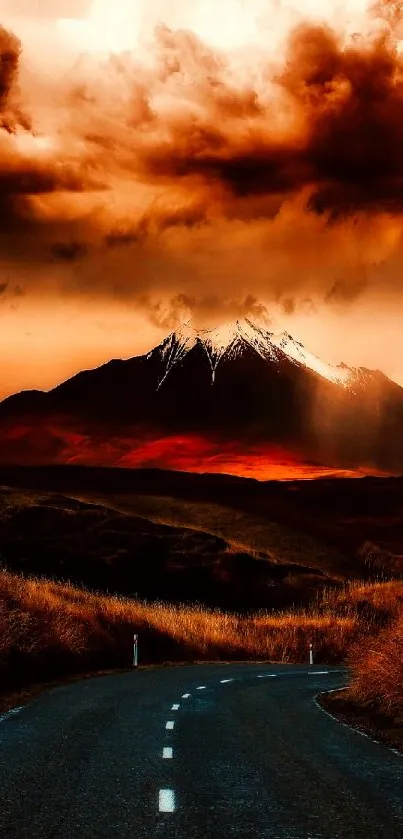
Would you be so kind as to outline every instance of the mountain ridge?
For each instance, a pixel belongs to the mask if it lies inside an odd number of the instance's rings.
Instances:
[[[92,370],[82,371],[48,391],[21,391],[0,403],[0,463],[85,463],[101,465],[150,466],[208,471],[215,470],[236,474],[251,474],[252,462],[259,475],[267,474],[268,464],[277,464],[283,477],[299,463],[333,469],[353,469],[403,471],[403,388],[378,371],[324,363],[286,332],[277,335],[244,319],[210,330],[197,330],[189,323],[172,332],[148,353],[125,360],[114,359]]]
[[[379,375],[387,377],[380,371],[376,371],[363,367],[351,367],[343,362],[336,366],[322,361],[308,350],[288,332],[275,333],[258,326],[249,319],[244,318],[210,329],[196,329],[189,321],[171,332],[147,357],[157,350],[166,363],[166,371],[158,384],[160,388],[174,365],[182,362],[186,354],[198,344],[204,349],[211,367],[212,381],[214,385],[218,365],[223,361],[232,359],[242,353],[244,347],[248,346],[264,359],[275,364],[280,364],[285,358],[293,363],[307,368],[324,378],[351,389],[364,385],[368,379]]]
[[[365,385],[371,379],[380,378],[403,390],[400,386],[379,369],[373,369],[362,366],[355,367],[348,365],[343,361],[336,365],[324,362],[308,350],[287,331],[275,333],[258,326],[249,319],[244,318],[210,329],[198,329],[189,321],[172,331],[157,345],[145,353],[125,359],[112,358],[93,368],[87,368],[74,374],[48,390],[30,388],[9,395],[0,401],[0,406],[24,395],[37,395],[51,393],[80,377],[113,366],[120,366],[138,359],[150,360],[159,355],[166,367],[156,385],[157,389],[160,388],[175,365],[181,363],[189,352],[197,346],[201,347],[205,353],[211,367],[211,378],[214,385],[218,367],[221,361],[236,359],[248,347],[264,360],[274,363],[279,363],[285,359],[297,366],[303,367],[332,382],[352,391],[359,385]]]

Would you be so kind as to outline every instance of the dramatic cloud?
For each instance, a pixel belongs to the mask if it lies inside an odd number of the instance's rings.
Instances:
[[[19,127],[30,129],[30,120],[21,112],[19,104],[18,73],[21,47],[19,40],[11,33],[0,27],[0,131],[8,133],[13,133]],[[10,181],[14,180],[12,171],[10,177]],[[4,176],[2,172],[2,181]]]
[[[190,106],[183,114],[173,113],[165,128],[165,137],[140,149],[138,168],[155,181],[194,178],[198,182],[210,187],[223,212],[243,215],[242,203],[232,206],[231,199],[259,196],[292,195],[304,188],[313,190],[307,206],[313,211],[350,215],[364,209],[377,212],[402,209],[401,180],[403,169],[403,130],[401,120],[403,104],[403,67],[390,36],[383,32],[369,44],[359,38],[344,46],[328,27],[303,25],[291,34],[286,55],[285,69],[272,80],[273,90],[264,98],[265,91],[233,89],[226,79],[227,65],[201,49],[200,42],[188,33],[175,34],[165,30],[159,33],[160,41],[174,57],[172,73],[187,76],[186,56],[190,53],[201,73],[195,90],[192,86]],[[260,202],[255,212],[258,217],[266,210],[269,219],[273,214],[273,204]],[[277,96],[279,110],[273,111]],[[290,115],[286,119],[286,105]]]
[[[218,319],[218,323],[233,321],[239,319],[249,318],[266,325],[270,325],[270,316],[267,308],[252,295],[248,295],[242,300],[235,300],[216,295],[196,298],[185,294],[180,294],[164,303],[160,302],[154,303],[146,298],[140,298],[139,302],[148,312],[151,322],[158,327],[168,331],[174,330],[178,323],[184,323],[191,319],[194,312],[198,313],[199,321],[211,327]]]
[[[8,280],[25,290],[28,300],[76,299],[79,306],[113,299],[144,313],[151,327],[171,329],[179,319],[192,316],[205,323],[246,315],[269,322],[276,308],[290,318],[349,308],[361,300],[401,300],[403,140],[403,19],[399,3],[358,0],[283,3],[253,0],[246,6],[235,0],[196,0],[190,5],[183,0],[175,4],[101,0],[71,3],[49,0],[33,11],[31,2],[0,0],[0,176],[0,285]],[[48,51],[40,46],[47,30]]]

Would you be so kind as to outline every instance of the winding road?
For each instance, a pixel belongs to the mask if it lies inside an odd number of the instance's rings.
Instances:
[[[52,689],[26,706],[0,718],[0,835],[6,839],[374,839],[403,839],[403,760],[400,755],[334,720],[317,705],[315,698],[319,692],[344,686],[347,674],[340,668],[285,665],[230,664],[155,668],[85,680]]]

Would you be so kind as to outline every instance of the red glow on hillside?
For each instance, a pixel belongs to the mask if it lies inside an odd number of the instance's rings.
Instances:
[[[279,446],[271,445],[251,445],[236,441],[223,441],[190,434],[150,437],[149,433],[134,428],[132,435],[118,437],[99,432],[89,433],[83,429],[74,429],[63,423],[38,425],[26,422],[22,425],[10,427],[2,431],[0,445],[0,464],[38,464],[65,463],[85,465],[133,468],[162,468],[194,472],[223,473],[262,480],[311,479],[324,476],[346,477],[358,477],[368,474],[382,474],[377,470],[369,468],[345,469],[311,462]]]
[[[233,442],[218,442],[197,436],[170,436],[147,442],[135,448],[122,458],[119,465],[134,468],[146,466],[154,466],[193,472],[224,473],[263,480],[274,479],[288,479],[313,478],[329,474],[357,475],[364,473],[360,472],[330,469],[319,465],[302,462],[284,449],[272,445],[264,447],[249,447]]]

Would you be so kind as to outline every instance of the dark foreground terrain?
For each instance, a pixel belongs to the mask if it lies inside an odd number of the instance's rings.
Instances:
[[[219,475],[203,475],[155,470],[134,470],[59,466],[0,469],[0,552],[3,566],[11,570],[45,575],[109,592],[177,602],[195,602],[240,611],[303,604],[325,586],[352,578],[401,577],[403,570],[403,478],[322,479],[314,481],[264,482]]]
[[[0,556],[3,567],[9,570],[61,580],[67,580],[92,589],[151,600],[165,599],[173,603],[191,602],[238,611],[287,605],[292,602],[307,602],[318,589],[333,580],[326,573],[297,562],[275,561],[264,551],[256,552],[238,547],[217,535],[189,528],[159,524],[129,512],[122,512],[104,504],[85,503],[63,495],[30,490],[0,489]]]

